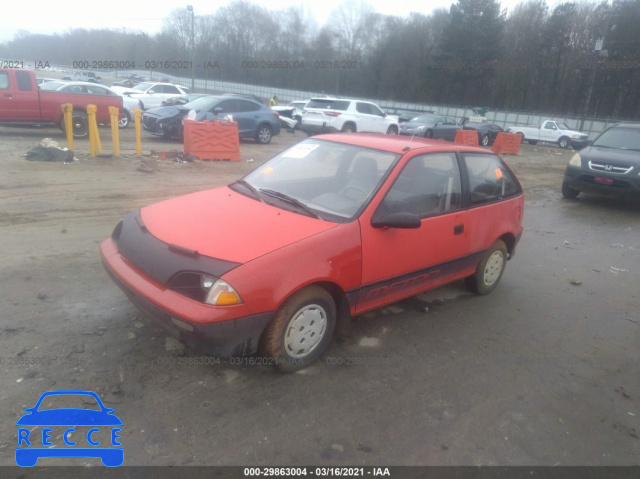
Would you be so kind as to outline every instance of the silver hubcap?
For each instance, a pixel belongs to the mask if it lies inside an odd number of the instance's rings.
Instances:
[[[264,142],[269,141],[269,140],[271,136],[270,131],[266,128],[264,128],[260,130],[259,135],[261,142]]]
[[[284,341],[284,345],[288,355],[293,358],[303,358],[309,355],[318,345],[324,336],[327,325],[327,315],[324,309],[320,305],[312,304],[304,307],[295,314],[289,324],[285,333]]]
[[[486,286],[490,286],[494,284],[498,279],[502,270],[504,259],[503,255],[501,251],[495,251],[489,258],[484,268],[483,281]]]

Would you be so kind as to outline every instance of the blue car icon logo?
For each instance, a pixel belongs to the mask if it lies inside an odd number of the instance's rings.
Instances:
[[[124,459],[124,452],[120,442],[122,421],[114,414],[114,409],[105,407],[97,394],[91,391],[73,390],[60,390],[43,393],[34,407],[25,409],[26,414],[17,421],[18,431],[18,446],[15,452],[15,459],[18,466],[28,467],[35,466],[39,458],[94,458],[99,457],[104,465],[110,467],[122,466]],[[78,407],[63,407],[51,408],[45,401],[49,402],[79,403],[83,406],[89,404],[94,408]],[[41,433],[36,433],[37,428],[41,428]],[[60,445],[53,442],[61,439]]]

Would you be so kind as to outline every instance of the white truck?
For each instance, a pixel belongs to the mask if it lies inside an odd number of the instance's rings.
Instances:
[[[522,141],[526,141],[530,144],[534,145],[539,141],[555,143],[562,148],[567,148],[572,147],[576,149],[582,148],[588,144],[588,135],[582,132],[571,130],[565,123],[549,120],[543,122],[540,126],[511,126],[507,128],[508,132],[522,135]]]

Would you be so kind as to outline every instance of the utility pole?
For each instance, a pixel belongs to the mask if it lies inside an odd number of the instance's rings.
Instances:
[[[187,5],[187,11],[191,12],[191,92],[194,93],[195,83],[195,13],[192,5]]]

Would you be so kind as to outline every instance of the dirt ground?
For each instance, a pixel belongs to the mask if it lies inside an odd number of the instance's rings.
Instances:
[[[267,146],[242,141],[240,162],[187,162],[134,156],[133,129],[122,130],[121,158],[110,157],[109,128],[100,129],[105,155],[91,160],[87,141],[76,141],[76,163],[29,162],[22,156],[46,136],[66,145],[60,130],[0,128],[0,304],[0,425],[0,466],[13,465],[17,438],[16,421],[46,390],[79,389],[97,392],[122,420],[126,465],[640,465],[640,317],[638,313],[640,269],[640,203],[597,197],[563,200],[559,193],[563,171],[573,152],[543,145],[523,145],[519,155],[504,157],[526,189],[525,231],[515,258],[508,265],[500,286],[489,297],[473,297],[458,283],[355,319],[350,340],[332,345],[321,362],[296,374],[282,375],[265,366],[198,363],[203,355],[170,339],[143,318],[105,274],[97,247],[125,213],[164,199],[232,182],[306,135],[282,133]],[[181,145],[143,136],[143,151],[181,151]],[[100,464],[98,459],[68,460],[70,464]],[[62,464],[58,459],[41,459],[42,465]]]

